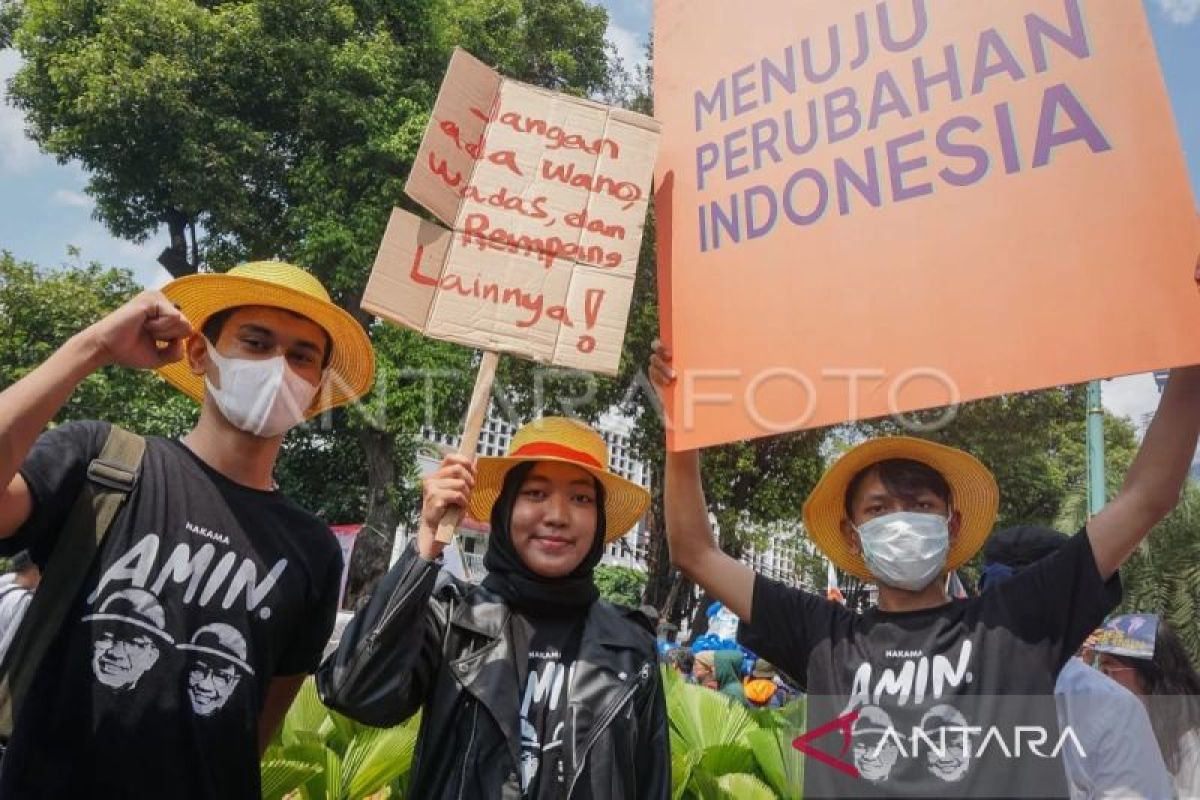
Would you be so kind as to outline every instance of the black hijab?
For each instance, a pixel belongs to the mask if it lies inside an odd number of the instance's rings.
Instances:
[[[596,487],[597,527],[591,549],[577,567],[566,576],[550,578],[539,575],[530,569],[515,550],[510,529],[513,508],[521,486],[537,462],[527,461],[516,465],[507,472],[500,494],[491,511],[489,543],[483,561],[487,574],[481,585],[502,597],[512,607],[519,611],[539,616],[576,614],[590,606],[599,596],[593,577],[593,570],[602,558],[605,541],[605,491],[600,481],[593,479]]]

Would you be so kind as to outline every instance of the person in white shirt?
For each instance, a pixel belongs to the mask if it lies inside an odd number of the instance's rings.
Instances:
[[[1064,746],[1061,753],[1071,798],[1169,798],[1173,796],[1172,777],[1165,764],[1147,710],[1136,695],[1079,658],[1071,657],[1057,675],[1054,690],[1060,726],[1070,729],[1080,747]],[[1058,531],[1036,526],[1015,526],[996,531],[984,547],[985,565],[979,588],[985,591],[1057,550],[1071,538]]]
[[[40,578],[40,571],[25,550],[15,555],[12,561],[13,572],[0,578],[0,662],[6,657],[14,636],[27,609]]]
[[[1060,671],[1055,687],[1055,695],[1058,700],[1061,724],[1070,726],[1081,744],[1084,757],[1073,747],[1064,747],[1062,753],[1072,798],[1166,798],[1174,796],[1172,777],[1165,765],[1146,709],[1136,695],[1075,656]]]
[[[1139,697],[1146,706],[1167,768],[1173,777],[1176,796],[1180,798],[1200,798],[1200,678],[1178,636],[1166,621],[1153,614],[1128,614],[1109,619],[1099,632],[1099,638],[1094,647],[1101,671]]]

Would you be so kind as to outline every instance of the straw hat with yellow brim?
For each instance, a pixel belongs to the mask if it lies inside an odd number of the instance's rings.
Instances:
[[[616,540],[633,528],[649,507],[650,495],[646,489],[610,471],[607,448],[601,435],[584,423],[561,417],[547,417],[527,424],[515,433],[505,457],[479,457],[477,466],[475,486],[471,494],[468,511],[476,520],[489,521],[493,507],[501,493],[506,473],[515,465],[529,461],[546,461],[564,463],[579,467],[590,473],[603,485],[605,492],[606,543]]]
[[[374,378],[374,351],[363,327],[348,313],[333,303],[319,280],[303,269],[284,262],[266,261],[243,264],[224,273],[189,275],[167,284],[161,291],[183,312],[197,333],[212,315],[239,306],[266,306],[284,309],[307,318],[323,328],[330,337],[332,352],[325,380],[308,413],[312,417],[325,410],[353,401],[369,391]],[[203,400],[205,389],[203,376],[194,375],[184,359],[157,369],[160,375],[181,391],[199,402]]]
[[[960,513],[961,523],[957,537],[953,540],[947,557],[946,572],[958,568],[978,552],[993,528],[998,509],[999,491],[992,473],[974,457],[961,450],[910,437],[885,437],[867,441],[844,454],[823,476],[804,504],[803,517],[807,532],[819,549],[840,569],[868,581],[876,580],[859,554],[853,551],[842,531],[842,523],[847,517],[845,508],[846,492],[851,481],[859,472],[879,462],[894,459],[907,459],[925,464],[940,473],[950,486],[952,510]]]

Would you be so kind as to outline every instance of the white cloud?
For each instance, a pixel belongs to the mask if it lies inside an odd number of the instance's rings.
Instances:
[[[624,63],[625,68],[632,73],[637,66],[644,64],[646,56],[644,37],[618,25],[610,20],[606,33],[606,39],[615,46],[618,55]]]
[[[146,242],[139,244],[113,237],[100,223],[90,220],[63,238],[64,246],[69,245],[79,248],[81,262],[86,263],[94,261],[109,267],[117,267],[130,270],[138,283],[147,288],[159,288],[172,278],[156,261],[165,243],[161,240],[157,241],[152,237]]]
[[[1160,393],[1152,373],[1145,373],[1101,381],[1102,403],[1106,410],[1115,415],[1129,417],[1136,427],[1139,438],[1143,436],[1157,408],[1160,397]],[[1193,457],[1193,470],[1200,468],[1200,448]]]
[[[1182,25],[1188,25],[1200,16],[1200,0],[1157,0],[1159,7],[1171,22]]]
[[[1159,394],[1153,375],[1149,373],[1143,373],[1101,382],[1102,403],[1106,410],[1116,415],[1130,418],[1141,433],[1158,404]]]
[[[2,87],[3,100],[0,104],[0,174],[15,174],[25,172],[33,168],[42,157],[35,143],[28,139],[25,134],[25,124],[23,114],[8,103],[7,83],[19,66],[20,59],[17,53],[11,50],[0,51],[0,87]]]
[[[92,207],[93,201],[88,197],[81,193],[65,189],[58,189],[52,193],[52,201],[57,204],[73,207],[86,208]]]

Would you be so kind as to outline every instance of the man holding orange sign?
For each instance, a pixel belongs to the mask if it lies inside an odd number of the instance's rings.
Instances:
[[[1142,446],[1118,495],[1060,550],[992,592],[964,601],[950,601],[943,576],[975,556],[993,527],[1000,494],[991,472],[967,452],[903,436],[870,440],[849,451],[831,466],[802,507],[806,530],[820,551],[841,569],[879,586],[879,607],[859,615],[821,597],[761,576],[717,548],[701,483],[699,451],[667,453],[665,509],[672,560],[684,573],[740,616],[739,641],[799,680],[809,693],[809,732],[794,743],[809,756],[804,796],[929,795],[951,791],[963,796],[1053,796],[1067,793],[1059,753],[1078,744],[1069,729],[1058,730],[1051,696],[1057,671],[1120,600],[1119,567],[1178,500],[1200,433],[1200,367],[1175,369]],[[865,770],[841,757],[861,716],[889,720],[864,751],[896,748],[899,754],[886,770]],[[670,350],[658,345],[649,367],[653,381],[664,390],[676,381]],[[948,740],[966,754],[951,768]]]

